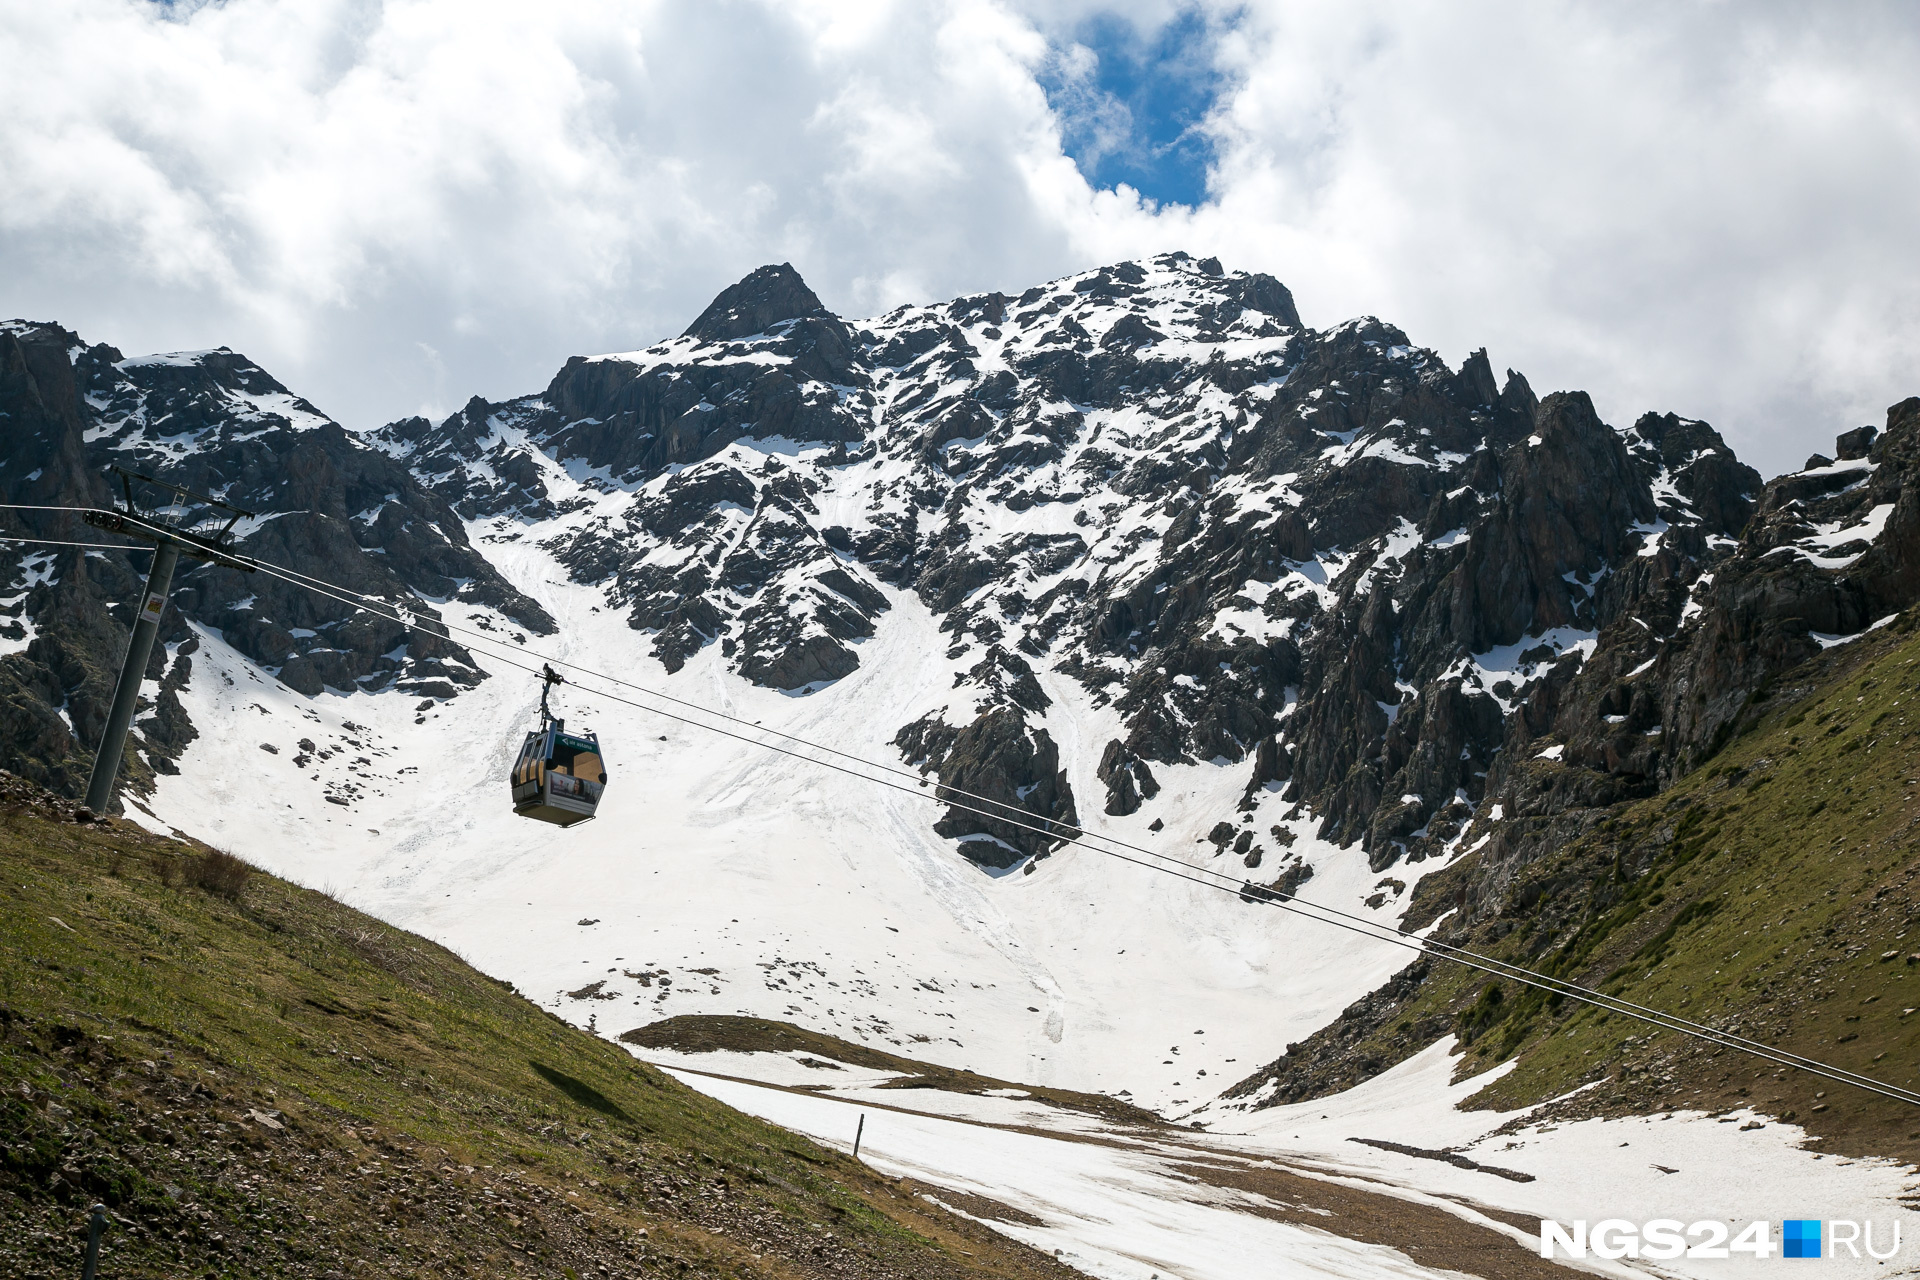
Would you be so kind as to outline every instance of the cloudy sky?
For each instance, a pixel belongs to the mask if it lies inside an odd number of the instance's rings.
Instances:
[[[632,348],[681,329],[721,287],[763,262],[791,260],[829,305],[850,317],[986,289],[1011,290],[1109,261],[1179,248],[1282,278],[1312,325],[1376,313],[1456,364],[1477,346],[1542,390],[1583,387],[1618,425],[1651,407],[1712,419],[1763,472],[1783,471],[1920,386],[1920,8],[1901,3],[1419,4],[1036,0],[571,0],[566,5],[458,0],[0,1],[0,314],[57,320],[129,353],[232,345],[352,427],[540,389],[568,354]]]

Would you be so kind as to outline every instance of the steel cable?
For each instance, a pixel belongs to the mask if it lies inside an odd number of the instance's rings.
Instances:
[[[923,776],[743,720],[578,664],[533,653],[533,657],[711,717],[845,759],[889,777],[864,772],[589,686],[574,686],[589,694],[913,795],[1193,883],[1287,911],[1368,938],[1387,942],[1665,1029],[1910,1104],[1920,1105],[1920,1094],[1829,1064],[1504,961],[1431,939],[1418,938],[1336,908],[1316,904],[1151,850],[1067,823],[1044,819],[1045,828],[1023,820],[1036,815],[994,799],[937,783],[930,791]],[[471,637],[476,644],[507,652],[490,654],[497,660],[535,675],[539,670],[516,659],[529,650],[441,619],[409,618],[367,602],[380,599],[290,568],[255,559],[251,562],[272,577],[411,628],[429,630],[434,625]],[[86,508],[32,507],[0,503],[0,508],[85,512]],[[957,796],[995,806],[996,812],[953,799]],[[1156,860],[1151,863],[1118,851],[1120,848]],[[163,532],[161,527],[133,516],[134,521]],[[46,539],[5,539],[11,541],[54,542]]]

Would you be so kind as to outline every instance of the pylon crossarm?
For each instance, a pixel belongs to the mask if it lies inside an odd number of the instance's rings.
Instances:
[[[249,557],[237,555],[217,540],[185,530],[165,526],[141,516],[103,509],[92,509],[82,512],[85,523],[104,530],[161,544],[172,544],[180,551],[194,558],[247,573],[256,572],[256,566]]]
[[[122,477],[123,489],[126,494],[129,513],[133,514],[135,505],[132,497],[131,482],[137,481],[170,491],[179,497],[200,505],[219,509],[232,513],[234,520],[252,517],[255,513],[240,509],[218,498],[171,483],[146,474],[116,465],[113,469]],[[229,529],[234,521],[229,521]]]

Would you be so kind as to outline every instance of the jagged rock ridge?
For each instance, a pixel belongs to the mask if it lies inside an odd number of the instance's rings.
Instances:
[[[1462,830],[1517,722],[1536,735],[1539,689],[1563,683],[1594,652],[1600,634],[1656,597],[1686,591],[1730,550],[1760,485],[1707,424],[1651,415],[1626,432],[1607,427],[1579,392],[1538,398],[1518,373],[1497,380],[1483,351],[1457,371],[1374,318],[1312,331],[1278,281],[1171,254],[1085,273],[1013,296],[989,293],[849,324],[826,312],[789,266],[763,268],[723,293],[683,336],[636,352],[570,360],[542,395],[385,428],[379,441],[471,518],[550,519],[558,510],[543,477],[559,462],[631,498],[581,516],[558,551],[578,579],[601,584],[669,671],[710,643],[747,679],[783,688],[820,688],[850,672],[888,604],[882,588],[909,589],[942,620],[960,702],[902,729],[902,752],[952,784],[943,753],[970,731],[970,758],[1043,759],[1048,677],[1071,681],[1091,709],[1116,708],[1126,731],[1105,748],[1097,809],[1132,814],[1157,791],[1154,766],[1250,763],[1245,809],[1273,790],[1321,815],[1326,835],[1363,844],[1378,867],[1439,852]],[[984,785],[995,798],[1025,806],[1048,771],[1035,762]],[[1034,820],[1061,820],[1077,801],[1063,790]]]
[[[74,386],[56,446],[89,465],[124,454],[277,515],[248,530],[247,546],[306,557],[355,589],[484,602],[534,631],[551,625],[468,543],[465,524],[537,529],[576,580],[597,585],[670,672],[710,645],[745,679],[794,692],[820,692],[851,673],[902,591],[937,617],[956,676],[946,705],[902,716],[897,747],[932,776],[1024,811],[1040,833],[1088,808],[1123,817],[1152,807],[1166,769],[1203,763],[1242,772],[1241,801],[1217,847],[1258,868],[1282,833],[1266,806],[1315,815],[1325,836],[1362,846],[1376,869],[1451,853],[1511,761],[1542,736],[1561,741],[1582,803],[1645,792],[1698,758],[1754,685],[1824,630],[1864,626],[1871,601],[1842,591],[1749,654],[1741,631],[1768,590],[1729,570],[1762,485],[1706,423],[1652,413],[1617,431],[1577,391],[1544,397],[1476,351],[1458,370],[1375,318],[1308,329],[1281,283],[1176,253],[1090,271],[1013,295],[981,294],[850,324],[826,310],[789,264],[762,268],[723,292],[681,336],[633,352],[569,359],[542,393],[352,437],[232,352],[135,361],[58,336]],[[183,604],[295,687],[379,687],[403,674],[342,607],[246,594],[219,571],[204,571]],[[1771,496],[1757,521],[1790,543],[1843,551],[1805,504],[1870,462],[1854,456],[1796,479],[1796,515]],[[1048,717],[1114,715],[1121,731],[1100,747],[1100,797],[1074,797]],[[953,810],[940,827],[985,862],[1044,853],[1054,838]],[[403,659],[435,662],[435,692],[451,692],[466,666],[452,647]],[[70,701],[79,680],[44,680],[34,703]],[[1890,561],[1880,593],[1898,593],[1909,569]]]

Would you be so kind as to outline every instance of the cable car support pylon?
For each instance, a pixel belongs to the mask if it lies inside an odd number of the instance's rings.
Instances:
[[[255,571],[254,562],[231,551],[232,530],[237,522],[252,515],[218,499],[118,466],[125,506],[119,510],[86,510],[82,517],[93,527],[155,543],[155,554],[115,688],[105,731],[97,748],[84,804],[94,813],[105,815],[112,804],[127,735],[137,705],[139,690],[166,605],[174,571],[181,554],[250,573]],[[202,533],[157,514],[141,513],[134,496],[135,482],[164,489],[190,504],[228,514],[226,524],[214,533]]]

